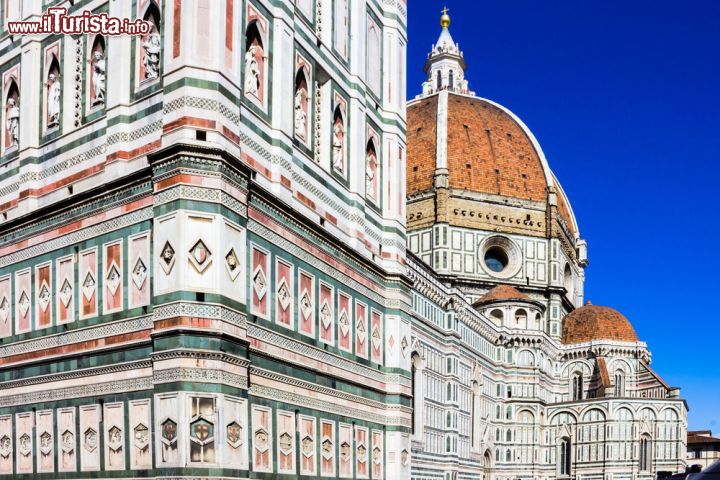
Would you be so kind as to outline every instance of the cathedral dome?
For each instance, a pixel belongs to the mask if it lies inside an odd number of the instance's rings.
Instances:
[[[588,304],[573,311],[563,319],[562,344],[575,344],[589,342],[595,340],[611,340],[627,342],[637,342],[638,338],[632,326],[626,317],[613,308]]]
[[[500,284],[478,299],[474,304],[480,306],[496,302],[513,301],[526,301],[530,299],[527,295],[519,291],[513,287],[505,284]]]
[[[407,110],[407,142],[408,146],[407,177],[408,195],[419,194],[432,189],[438,151],[442,150],[445,156],[449,188],[506,198],[511,201],[520,200],[541,203],[547,203],[549,191],[556,192],[558,213],[573,236],[579,236],[576,222],[568,201],[559,183],[553,174],[537,141],[525,124],[509,110],[487,99],[449,91],[446,108],[447,122],[443,125],[438,125],[440,103],[438,95],[430,95],[409,103]]]

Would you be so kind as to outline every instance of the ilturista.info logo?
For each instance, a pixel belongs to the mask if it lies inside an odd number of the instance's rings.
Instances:
[[[152,32],[153,24],[141,19],[131,20],[127,18],[112,17],[105,13],[94,14],[87,10],[70,15],[66,7],[54,7],[48,9],[38,20],[28,21],[9,21],[7,25],[8,32],[12,35],[71,34],[99,34],[112,36],[119,35],[146,35]]]

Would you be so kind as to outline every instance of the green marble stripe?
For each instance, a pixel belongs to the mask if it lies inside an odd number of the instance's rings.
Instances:
[[[282,361],[251,352],[250,357],[253,366],[278,373],[293,378],[304,380],[325,387],[371,400],[391,405],[396,405],[411,406],[412,402],[410,398],[405,396],[393,394],[385,394],[376,390],[368,388],[342,380],[332,376],[298,366],[286,363]]]
[[[74,399],[67,399],[50,402],[31,403],[26,405],[7,407],[0,408],[0,415],[14,414],[27,412],[34,409],[38,411],[52,409],[70,407],[77,407],[87,405],[99,404],[101,402],[106,403],[120,401],[126,401],[146,399],[151,399],[153,394],[153,390],[143,390],[139,391],[126,392],[116,395],[90,396]]]
[[[387,279],[372,271],[364,264],[364,260],[358,260],[356,256],[351,256],[348,252],[352,251],[342,246],[336,247],[323,238],[308,231],[296,225],[295,222],[289,222],[285,216],[272,206],[264,202],[258,201],[255,196],[251,196],[250,201],[250,205],[266,214],[270,217],[279,222],[286,228],[302,237],[309,242],[322,247],[325,252],[330,254],[352,267],[359,274],[369,279],[386,287],[393,285]],[[249,235],[256,236],[253,232],[248,232]]]
[[[241,388],[237,386],[233,386],[219,383],[210,383],[199,381],[181,381],[177,382],[159,383],[154,386],[153,393],[156,394],[179,392],[203,393],[208,394],[220,394],[229,395],[240,398],[248,398],[247,390]]]
[[[385,311],[381,305],[359,293],[351,287],[341,282],[334,278],[329,278],[322,272],[318,270],[312,265],[302,260],[281,248],[252,232],[248,232],[248,240],[257,245],[273,253],[273,263],[276,256],[293,263],[295,269],[300,268],[333,287],[351,295],[371,307],[383,312]],[[347,258],[350,267],[358,274],[366,278],[385,287],[388,283],[385,279],[373,274],[351,260]],[[325,253],[338,259],[342,260],[341,253],[330,249],[326,249]],[[319,245],[316,239],[307,238],[308,242],[317,246],[324,247],[326,245]],[[271,265],[271,269],[274,269],[274,265]],[[248,255],[250,251],[248,248]]]
[[[134,113],[128,115],[124,114],[114,115],[108,118],[107,123],[107,128],[120,124],[130,124],[143,119],[153,114],[163,110],[163,106],[162,102],[157,102]]]
[[[176,291],[152,296],[152,304],[154,308],[158,308],[165,304],[180,302],[200,302],[225,306],[242,313],[246,312],[246,304],[220,294],[190,291]]]
[[[293,404],[260,397],[250,394],[250,406],[256,405],[271,408],[273,409],[273,425],[275,425],[275,410],[282,410],[292,412],[303,415],[314,417],[318,420],[317,426],[319,431],[319,420],[322,419],[336,422],[336,426],[335,430],[336,436],[336,444],[339,444],[338,437],[338,423],[351,423],[357,426],[370,429],[390,431],[409,431],[405,427],[389,426],[382,424],[354,418],[339,415],[319,410],[310,409],[303,407],[299,407]]]
[[[47,360],[42,363],[25,367],[20,366],[0,372],[0,382],[14,381],[39,376],[58,374],[84,369],[110,366],[121,363],[135,362],[148,359],[153,351],[152,347],[148,345],[142,346],[121,346],[119,350],[109,352],[93,353],[81,352],[79,356],[67,359],[53,360]]]
[[[127,203],[128,199],[152,192],[152,184],[148,181],[140,181],[127,188],[107,195],[107,189],[103,189],[103,197],[96,196],[85,201],[74,207],[70,211],[42,220],[35,221],[29,225],[21,228],[15,228],[10,231],[3,231],[7,229],[0,225],[0,245],[12,242],[24,237],[55,228],[60,225],[65,225],[74,220],[87,217],[107,208],[121,205]],[[147,224],[151,225],[151,221]]]
[[[50,251],[46,253],[0,268],[0,276],[40,264],[49,261],[53,261],[53,272],[55,267],[54,263],[55,259],[79,252],[90,248],[97,247],[99,255],[102,255],[102,245],[115,240],[123,239],[123,243],[126,248],[127,244],[127,237],[142,232],[152,229],[152,220],[144,220],[132,225],[103,234],[98,235],[82,242]],[[127,255],[122,260],[127,262]]]
[[[225,218],[243,227],[247,225],[247,218],[240,215],[233,210],[221,204],[209,201],[195,200],[179,199],[154,207],[153,210],[155,217],[159,217],[176,210],[186,210],[212,214],[220,214]]]
[[[218,332],[202,332],[195,330],[187,333],[167,332],[162,332],[154,337],[153,342],[154,353],[170,350],[197,349],[227,353],[227,354],[242,358],[247,358],[248,353],[247,346],[241,343],[240,340],[234,341]]]

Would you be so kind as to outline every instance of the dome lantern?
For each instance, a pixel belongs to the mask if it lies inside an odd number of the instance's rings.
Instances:
[[[442,30],[428,57],[425,67],[425,71],[428,76],[427,81],[423,83],[423,91],[422,96],[427,96],[442,91],[448,91],[472,95],[468,88],[468,83],[465,79],[466,64],[459,46],[452,38],[449,29],[451,22],[448,9],[444,7],[440,21]]]

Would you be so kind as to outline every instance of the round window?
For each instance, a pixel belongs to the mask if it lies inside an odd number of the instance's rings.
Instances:
[[[507,237],[499,235],[494,235],[485,238],[478,246],[478,252],[477,262],[482,270],[491,277],[506,279],[512,278],[520,272],[522,265],[522,253],[519,246],[512,240]]]
[[[503,271],[507,266],[509,262],[508,256],[504,249],[498,246],[491,246],[485,253],[484,260],[487,268],[493,272],[499,273]]]

